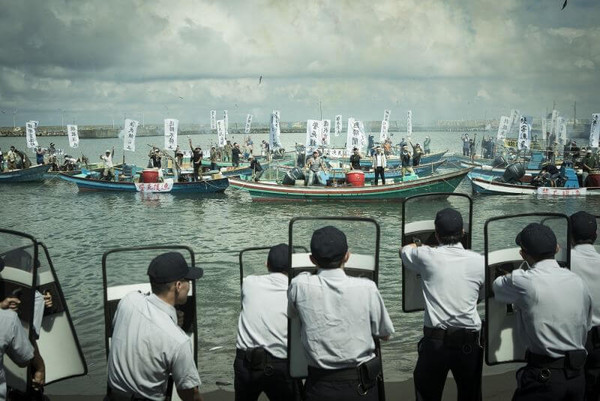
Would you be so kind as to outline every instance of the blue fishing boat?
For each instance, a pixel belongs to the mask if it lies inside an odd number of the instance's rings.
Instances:
[[[44,180],[46,172],[50,169],[51,165],[39,165],[23,169],[7,170],[0,173],[0,183],[10,183],[33,182],[40,182]]]

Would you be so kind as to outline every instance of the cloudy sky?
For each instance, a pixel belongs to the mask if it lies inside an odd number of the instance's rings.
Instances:
[[[589,118],[592,112],[600,112],[600,2],[596,0],[570,0],[563,11],[561,0],[137,0],[0,0],[0,126],[22,125],[29,119],[39,120],[42,126],[65,123],[102,124],[121,123],[124,115],[154,124],[167,117],[180,119],[181,123],[208,124],[210,109],[229,110],[230,122],[243,122],[247,113],[253,113],[256,121],[266,122],[272,109],[280,109],[282,122],[321,118],[333,118],[336,114],[366,120],[381,120],[385,108],[392,110],[391,119],[404,119],[407,110],[413,110],[413,124],[426,124],[443,119],[473,119],[496,118],[516,107],[524,114],[540,116],[555,105],[562,114],[571,119],[576,101],[578,118]]]

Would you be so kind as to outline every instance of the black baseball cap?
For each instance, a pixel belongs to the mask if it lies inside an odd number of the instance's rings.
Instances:
[[[155,257],[150,263],[147,273],[150,277],[152,282],[159,283],[168,283],[180,280],[193,280],[201,278],[203,275],[203,269],[194,267],[189,267],[184,257],[178,252],[167,252]]]
[[[273,271],[282,272],[286,272],[290,270],[289,255],[289,247],[287,244],[281,243],[270,248],[268,256],[267,263],[269,270]]]
[[[582,240],[595,240],[597,231],[597,224],[596,217],[584,211],[578,211],[570,216],[571,227],[571,231],[575,241]]]
[[[515,239],[516,244],[518,245],[528,254],[535,257],[549,255],[553,255],[556,253],[557,241],[556,237],[552,229],[547,226],[537,223],[530,223],[519,233]]]
[[[434,223],[435,225],[435,229],[439,236],[447,236],[459,234],[462,234],[463,226],[463,220],[461,214],[457,210],[450,208],[446,208],[437,212]]]
[[[348,250],[348,246],[346,237],[344,233],[338,229],[332,226],[325,226],[325,227],[315,230],[312,236],[310,245],[312,256],[319,262],[325,264],[342,260]]]

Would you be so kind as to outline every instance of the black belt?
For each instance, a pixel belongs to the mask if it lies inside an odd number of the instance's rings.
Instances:
[[[359,378],[357,368],[355,367],[339,369],[326,369],[308,366],[308,375],[310,378],[327,381],[341,381],[358,380]]]
[[[463,328],[451,328],[451,327],[447,329],[435,328],[424,326],[423,329],[424,336],[435,339],[444,340],[448,339],[450,337],[460,337],[461,342],[464,344],[475,344],[479,343],[480,332]]]
[[[134,394],[114,389],[108,387],[107,395],[108,401],[153,401],[149,399],[135,394]]]
[[[553,369],[565,369],[575,371],[581,370],[584,366],[587,353],[585,350],[577,350],[573,351],[569,351],[565,352],[565,356],[556,358],[545,355],[533,353],[527,350],[525,358],[528,364],[528,365],[540,368]]]
[[[236,356],[241,358],[244,359],[247,357],[251,358],[251,355],[256,353],[257,351],[254,350],[263,350],[262,348],[250,348],[246,350],[238,349],[236,349]],[[279,358],[274,356],[268,351],[264,350],[264,353],[267,362],[273,362],[271,361],[278,362],[276,361],[283,362],[287,361],[287,359],[285,358]]]

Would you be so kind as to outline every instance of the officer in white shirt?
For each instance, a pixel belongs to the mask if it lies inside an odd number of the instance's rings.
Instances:
[[[244,278],[242,289],[242,310],[239,317],[236,347],[236,356],[234,364],[235,380],[234,384],[236,401],[255,401],[263,391],[270,400],[292,401],[300,399],[300,381],[291,378],[288,371],[287,348],[288,330],[287,299],[289,264],[289,248],[287,244],[280,244],[270,248],[267,260],[268,275],[251,275]]]
[[[464,235],[462,215],[452,207],[438,211],[435,220],[435,236],[439,243],[439,247],[419,246],[414,243],[404,246],[401,251],[402,262],[405,267],[421,275],[425,303],[424,326],[424,336],[417,345],[419,354],[414,373],[415,392],[418,400],[441,400],[448,372],[452,371],[457,387],[457,399],[461,401],[481,400],[481,378],[483,358],[483,349],[480,343],[481,320],[477,310],[477,303],[482,299],[485,273],[483,256],[464,248],[461,241]]]
[[[315,231],[311,239],[311,261],[318,267],[317,274],[301,273],[292,280],[288,293],[290,313],[298,316],[302,323],[301,340],[308,359],[308,377],[305,385],[306,401],[323,400],[378,400],[378,392],[375,380],[369,381],[358,378],[375,377],[381,372],[381,359],[375,355],[375,343],[373,337],[385,340],[395,331],[380,294],[374,282],[365,278],[348,277],[344,271],[344,266],[350,255],[345,234],[333,226],[326,226]]]
[[[387,163],[386,157],[380,145],[377,145],[374,153],[372,157],[372,163],[375,174],[375,178],[374,182],[376,186],[378,183],[379,177],[381,177],[383,186],[385,183],[385,175],[386,161]]]
[[[588,353],[585,366],[586,386],[586,400],[600,400],[600,255],[595,249],[593,245],[597,238],[597,224],[596,217],[584,211],[579,211],[570,216],[571,226],[571,237],[573,245],[571,252],[571,270],[582,278],[590,291],[593,309],[592,316],[592,328],[587,337],[586,348]]]
[[[169,375],[171,375],[178,394],[183,401],[202,401],[198,388],[201,383],[194,361],[191,340],[177,324],[177,316],[175,305],[181,305],[186,303],[191,281],[202,277],[202,269],[189,267],[181,254],[177,252],[168,252],[158,256],[151,261],[148,270],[152,292],[151,296],[137,292],[132,292],[120,300],[113,322],[113,336],[108,361],[108,400],[113,401],[138,400],[165,400]]]
[[[518,385],[513,397],[513,401],[531,400],[556,400],[575,401],[584,399],[585,381],[583,370],[586,356],[585,345],[587,334],[591,328],[592,310],[590,293],[579,276],[565,268],[561,268],[553,256],[558,250],[556,237],[550,227],[537,223],[530,223],[517,235],[515,242],[521,247],[520,254],[530,267],[526,269],[517,269],[508,274],[496,278],[493,284],[493,290],[497,301],[513,305],[518,317],[518,332],[527,346],[526,360],[528,364],[517,372]]]

